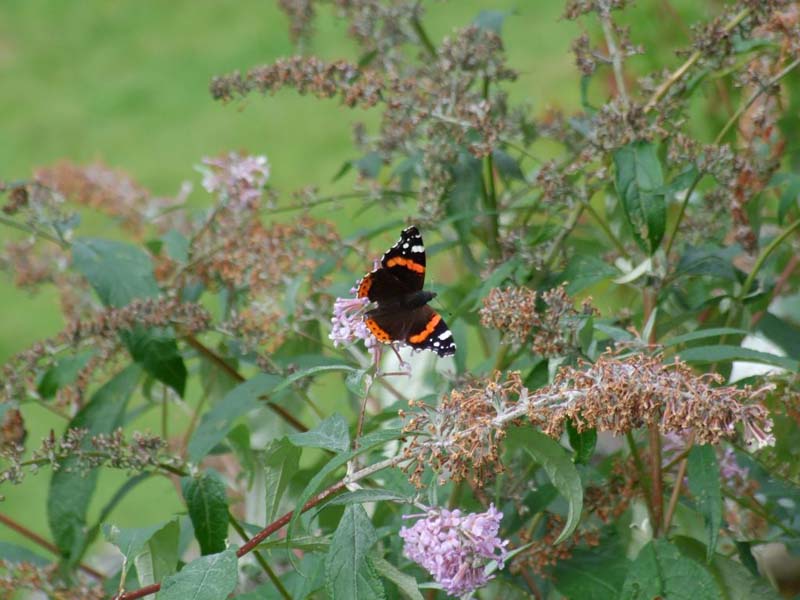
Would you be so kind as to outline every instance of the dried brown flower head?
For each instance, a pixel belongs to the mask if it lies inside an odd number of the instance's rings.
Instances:
[[[535,291],[524,287],[493,288],[483,302],[484,306],[480,311],[481,322],[482,326],[497,329],[506,336],[509,341],[517,346],[521,346],[530,342],[532,351],[542,356],[561,356],[579,348],[578,333],[583,326],[586,318],[595,312],[590,303],[590,298],[584,301],[580,311],[574,310],[574,300],[569,297],[563,285],[540,294]]]
[[[742,423],[745,442],[758,448],[775,443],[770,433],[772,425],[767,410],[757,402],[770,387],[754,390],[750,387],[738,388],[731,386],[712,387],[712,383],[720,383],[721,377],[715,374],[696,375],[689,366],[677,359],[671,364],[663,364],[658,357],[638,354],[620,358],[609,352],[601,356],[596,363],[576,368],[569,366],[560,369],[553,383],[530,394],[528,415],[531,421],[552,437],[559,437],[568,418],[576,423],[579,430],[594,428],[620,435],[651,424],[658,424],[662,433],[692,431],[698,444],[715,444],[736,435],[735,424]]]
[[[496,425],[496,420],[515,405],[520,394],[524,389],[518,372],[510,372],[503,382],[498,371],[492,377],[472,382],[444,397],[438,407],[429,406],[419,402],[412,402],[410,406],[415,412],[402,415],[410,417],[404,427],[404,431],[415,434],[404,451],[406,457],[412,459],[406,469],[410,474],[410,481],[419,487],[425,467],[429,467],[438,474],[442,481],[449,479],[459,481],[468,478],[473,485],[480,487],[489,482],[495,474],[502,472],[498,446],[505,434],[504,427]]]

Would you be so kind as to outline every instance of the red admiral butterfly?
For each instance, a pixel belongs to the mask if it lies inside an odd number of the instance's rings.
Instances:
[[[402,341],[414,348],[432,350],[442,357],[454,354],[456,349],[451,332],[440,315],[426,304],[435,297],[436,293],[423,290],[426,260],[425,250],[422,238],[417,227],[411,226],[402,231],[399,241],[384,254],[381,260],[381,267],[365,275],[358,285],[357,297],[367,298],[378,306],[365,314],[365,324],[375,338],[384,343]]]

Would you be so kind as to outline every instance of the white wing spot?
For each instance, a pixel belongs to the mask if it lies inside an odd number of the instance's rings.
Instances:
[[[425,249],[423,245],[415,245],[411,247],[411,252],[414,253],[424,253]]]
[[[451,331],[449,330],[446,331],[440,335],[438,337],[439,340],[445,340],[451,337],[452,335]]]
[[[408,249],[409,248],[409,244],[408,243],[404,243],[403,246],[404,249]]]

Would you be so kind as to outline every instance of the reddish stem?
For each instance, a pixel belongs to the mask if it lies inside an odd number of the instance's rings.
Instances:
[[[186,335],[183,339],[193,348],[228,374],[233,379],[239,383],[245,382],[245,378],[235,369],[220,356],[192,335]],[[271,401],[267,401],[267,406],[298,431],[304,432],[309,429],[304,425],[285,409],[279,405]]]
[[[243,546],[238,549],[236,555],[240,558],[253,550],[268,537],[288,524],[294,515],[294,511],[290,511],[271,523],[257,534],[248,540]],[[345,485],[343,481],[339,481],[308,501],[301,509],[301,514],[316,506],[326,499],[344,489]],[[161,588],[161,583],[156,583],[128,592],[124,592],[114,597],[114,600],[135,600],[158,592]]]
[[[59,557],[61,554],[58,548],[53,544],[44,538],[4,515],[0,513],[0,521],[8,527],[23,536],[38,544]],[[98,580],[105,580],[105,575],[86,565],[78,565],[80,569]]]

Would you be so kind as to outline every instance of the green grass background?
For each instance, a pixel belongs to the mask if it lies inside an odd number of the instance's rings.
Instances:
[[[305,185],[317,185],[323,193],[333,189],[331,179],[345,160],[356,158],[351,142],[352,124],[359,120],[375,121],[375,115],[343,108],[335,100],[319,101],[286,91],[264,99],[257,95],[226,105],[212,101],[207,89],[213,75],[258,65],[295,52],[289,38],[286,18],[270,0],[79,0],[2,0],[0,10],[0,180],[28,177],[34,167],[64,158],[77,162],[101,161],[124,170],[157,194],[174,194],[185,179],[195,183],[194,204],[205,202],[194,167],[204,157],[237,148],[268,155],[272,168],[272,185],[286,193]],[[513,101],[526,101],[536,114],[553,105],[570,110],[579,107],[579,75],[568,47],[583,25],[561,20],[562,1],[460,0],[456,2],[428,1],[426,26],[435,44],[455,28],[468,24],[481,9],[510,11],[503,34],[511,64],[521,75],[510,88]],[[0,274],[0,361],[61,328],[56,295],[46,291],[33,296],[14,288],[6,274]],[[656,59],[671,67],[679,63],[668,49],[685,45],[688,35],[663,1],[641,1],[624,19],[634,25],[636,41],[657,40]],[[140,487],[114,513],[111,519],[123,526],[151,523],[180,508],[174,491],[166,480],[154,478],[153,483]],[[0,509],[48,538],[44,507],[49,473],[27,479],[22,487],[0,490],[7,498]],[[317,36],[304,51],[328,58],[359,58],[356,48],[346,35],[347,24],[323,6],[316,22]],[[25,415],[34,445],[54,425],[52,415],[26,404]],[[696,6],[685,0],[674,5],[687,22],[714,8]],[[595,104],[605,101],[607,73],[597,78],[592,88]],[[110,494],[126,475],[114,474],[100,480]],[[326,216],[339,221],[345,233],[354,226],[347,215],[333,212]],[[37,548],[0,527],[0,538]],[[93,223],[94,234],[119,235]],[[0,226],[0,240],[10,239],[12,232]],[[646,68],[648,59],[636,59],[631,65]],[[336,185],[347,187],[352,179]]]

